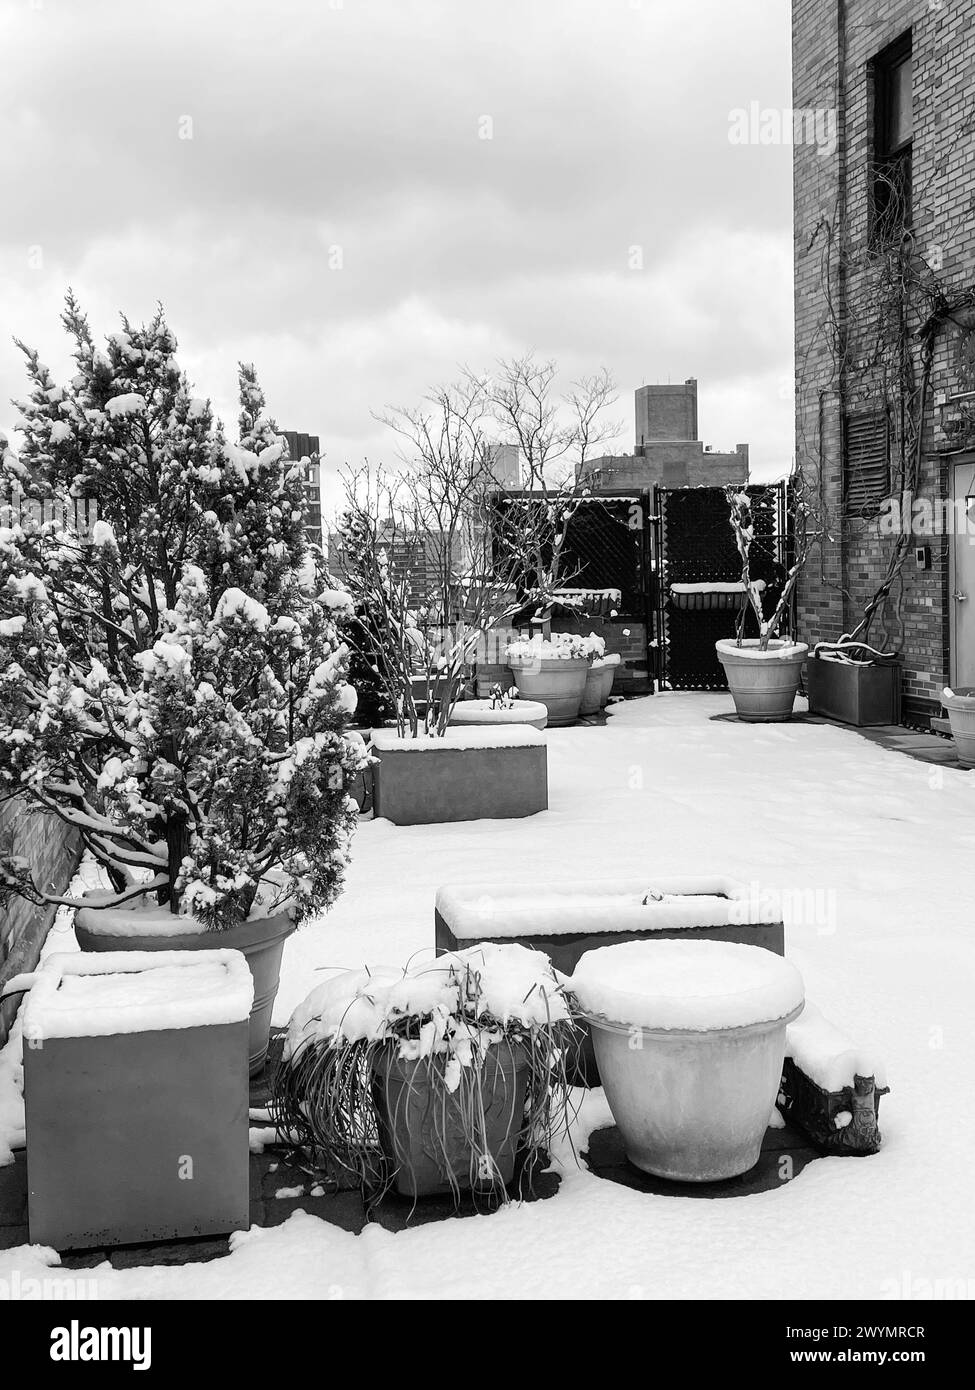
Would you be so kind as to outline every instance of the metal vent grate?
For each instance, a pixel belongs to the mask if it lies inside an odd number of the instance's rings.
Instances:
[[[890,492],[890,448],[888,420],[884,412],[875,411],[847,416],[845,431],[844,478],[845,509],[849,513],[861,515],[876,510]]]

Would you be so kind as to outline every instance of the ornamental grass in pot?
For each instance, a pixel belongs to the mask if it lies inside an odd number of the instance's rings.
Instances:
[[[278,1126],[291,1137],[306,1162],[335,1180],[360,1187],[373,1202],[392,1190],[408,1198],[469,1192],[494,1204],[507,1202],[509,1185],[517,1179],[519,1192],[530,1191],[540,1156],[567,1122],[569,1090],[564,1058],[577,1043],[578,1030],[570,1015],[562,983],[544,954],[518,945],[483,944],[400,970],[384,968],[342,972],[315,989],[293,1014],[275,1083],[273,1111]]]
[[[102,873],[105,890],[79,900],[51,896],[21,858],[0,860],[0,903],[16,894],[34,903],[74,905],[82,949],[243,949],[256,981],[250,1045],[251,1073],[262,1067],[283,941],[301,916],[323,910],[339,892],[357,808],[346,791],[367,760],[362,742],[344,731],[356,697],[345,679],[347,651],[336,625],[352,604],[311,562],[304,538],[305,500],[300,467],[289,464],[286,441],[263,414],[264,399],[251,366],[241,364],[240,446],[229,445],[207,402],[193,396],[175,358],[175,340],[159,311],[151,324],[135,330],[126,320],[102,352],[71,298],[63,321],[74,339],[77,370],[68,390],[56,386],[34,352],[26,351],[31,397],[20,405],[24,443],[20,457],[4,456],[2,480],[14,498],[0,531],[0,796],[21,798],[27,812],[46,812],[73,830]],[[87,531],[72,515],[75,497],[96,499],[98,521]]]

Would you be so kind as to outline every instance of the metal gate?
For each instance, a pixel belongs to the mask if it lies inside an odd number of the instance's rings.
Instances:
[[[617,491],[616,489],[594,490],[579,501],[568,522],[560,562],[560,588],[587,592],[590,603],[587,611],[608,621],[619,628],[628,670],[635,678],[632,683],[651,690],[657,673],[655,634],[656,595],[652,556],[651,531],[653,520],[649,490]],[[528,491],[499,494],[496,501],[498,533],[505,524],[505,515],[511,503],[532,500],[541,506],[545,501]],[[597,598],[598,591],[617,590],[619,596],[601,603]],[[634,672],[645,665],[647,670],[647,679]],[[533,581],[531,575],[525,577],[528,587]]]
[[[707,588],[741,580],[741,563],[730,524],[727,498],[723,487],[656,488],[653,493],[653,590],[658,661],[657,673],[661,686],[676,690],[711,690],[728,688],[715,648],[716,640],[734,636],[745,596]],[[770,615],[781,594],[791,554],[786,482],[742,486],[751,500],[755,537],[751,551],[751,579],[764,581],[765,612]],[[750,609],[746,612],[745,636],[757,636],[757,623]]]

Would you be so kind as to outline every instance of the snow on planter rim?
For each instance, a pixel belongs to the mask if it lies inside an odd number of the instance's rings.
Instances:
[[[467,726],[469,722],[478,725],[487,716],[492,724],[506,724],[515,725],[547,717],[547,707],[541,702],[517,699],[511,707],[492,708],[491,698],[478,698],[457,703],[450,716],[450,727]]]
[[[208,929],[190,913],[172,913],[146,894],[113,908],[81,907],[75,911],[75,921],[80,928],[97,935],[124,938],[153,937],[179,937],[206,933]],[[282,892],[282,886],[269,881],[270,876],[260,884],[247,923],[275,916],[293,914],[294,900]],[[112,890],[92,889],[85,892],[84,899],[93,904],[111,899],[116,895]],[[281,892],[281,896],[275,900],[275,892]]]
[[[253,978],[241,951],[221,949],[212,951],[57,953],[47,957],[33,976],[23,1009],[23,1030],[25,1040],[101,1036],[235,1023],[247,1020],[253,1000]]]
[[[656,1030],[705,1031],[737,1028],[784,1018],[803,1005],[803,980],[793,964],[762,948],[729,942],[664,940],[631,942],[598,948],[583,955],[571,979],[571,988],[585,1014],[624,1026]]]
[[[449,727],[443,736],[421,735],[415,738],[400,738],[396,730],[381,729],[372,731],[372,746],[378,752],[420,752],[432,750],[451,751],[546,745],[544,732],[520,725],[509,727],[475,726]]]
[[[725,582],[721,581],[712,581],[689,583],[674,583],[670,585],[670,592],[674,594],[702,594],[713,593],[722,594],[747,593],[746,587],[741,580]],[[758,579],[752,582],[751,588],[757,592],[763,592],[766,587],[765,580]]]
[[[663,879],[633,879],[571,880],[513,883],[484,882],[446,884],[437,889],[436,908],[458,939],[471,940],[495,937],[547,936],[583,932],[653,931],[667,929],[749,924],[755,916],[754,888],[722,876],[676,876]],[[644,903],[650,893],[662,895]]]
[[[779,644],[763,650],[757,646],[757,639],[746,639],[740,648],[733,639],[721,639],[715,643],[719,656],[723,654],[754,660],[791,659],[803,656],[808,652],[808,644],[784,642],[780,639],[771,639]]]
[[[470,1026],[478,1020],[491,1019],[491,1028],[516,1022],[530,1028],[569,1018],[561,977],[553,970],[547,955],[515,943],[480,943],[464,950],[415,961],[403,970],[382,966],[340,972],[317,986],[291,1014],[283,1054],[287,1061],[311,1041],[340,1045],[351,1040],[388,1040],[398,1046],[398,1056],[408,1058],[461,1046]],[[419,1055],[416,1041],[404,1038],[398,1028],[404,1017],[428,1020],[421,1033]],[[476,978],[476,988],[472,988],[469,975]]]

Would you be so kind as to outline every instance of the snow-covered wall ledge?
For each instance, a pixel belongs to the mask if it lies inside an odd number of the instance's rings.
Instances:
[[[55,893],[63,892],[73,877],[81,857],[80,836],[54,817],[38,814],[27,815],[22,801],[14,799],[0,805],[0,852],[25,857],[30,863],[35,881],[51,887]],[[34,906],[23,899],[13,899],[0,914],[0,989],[12,976],[34,970],[54,916],[55,908]],[[0,1005],[0,1046],[6,1041],[19,1004],[19,998],[10,998]]]

